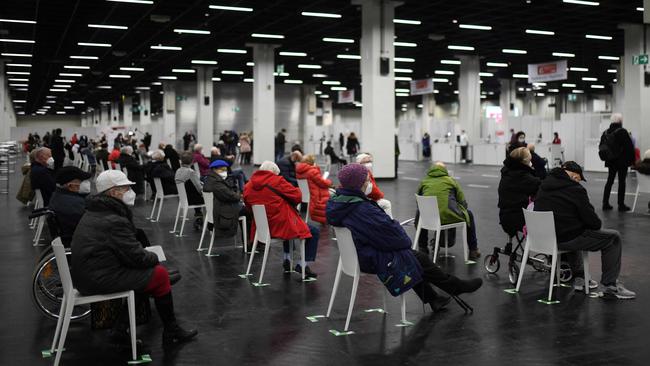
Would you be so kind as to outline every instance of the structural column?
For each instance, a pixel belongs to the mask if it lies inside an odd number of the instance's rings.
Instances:
[[[514,111],[513,109],[516,98],[516,81],[511,79],[500,79],[500,90],[499,103],[502,113],[502,122],[497,130],[501,130],[505,133],[502,137],[494,136],[496,141],[501,142],[507,142],[510,137],[508,133],[509,129],[509,118]]]
[[[270,44],[250,44],[246,45],[253,48],[253,57],[254,65],[253,74],[254,78],[253,89],[253,136],[254,140],[253,149],[253,162],[257,165],[267,160],[273,161],[275,153],[274,149],[275,123],[275,89],[274,66],[274,50],[279,46]]]
[[[104,126],[109,125],[109,105],[105,104],[100,104],[99,111],[99,115],[100,125]]]
[[[119,125],[120,120],[119,111],[119,101],[113,101],[111,104],[111,121],[109,125],[111,126],[115,126]]]
[[[161,141],[175,146],[176,142],[176,100],[175,83],[166,81],[163,84],[163,136]]]
[[[5,66],[4,62],[0,59],[0,140],[4,141],[10,139],[10,125],[9,127],[10,120],[9,116],[10,110],[7,106],[7,102],[9,99],[8,87],[5,74]]]
[[[644,32],[643,25],[639,24],[628,24],[620,27],[624,30],[624,42],[623,75],[619,76],[619,83],[623,79],[624,85],[623,120],[624,127],[630,131],[636,140],[636,145],[641,151],[645,151],[650,145],[650,125],[648,121],[650,118],[650,88],[644,85],[644,71],[650,71],[647,65],[633,65],[633,57],[649,53],[648,43],[644,48]]]
[[[362,120],[360,140],[362,150],[371,153],[374,157],[373,175],[378,178],[395,178],[395,148],[394,135],[396,128],[395,117],[394,42],[394,26],[393,21],[395,3],[381,0],[359,0],[352,3],[362,5],[361,61],[362,91]]]
[[[132,97],[124,97],[123,100],[123,125],[128,127],[133,125],[132,101]]]
[[[207,154],[214,141],[214,93],[212,77],[213,67],[201,66],[197,68],[197,133],[196,135],[198,143],[204,146],[203,154]]]
[[[459,120],[461,129],[465,130],[471,143],[476,143],[480,138],[481,127],[480,98],[480,64],[478,56],[460,56],[461,64],[458,84],[459,96]]]
[[[301,115],[302,113],[301,123],[303,135],[302,139],[303,141],[303,148],[306,154],[318,154],[319,139],[322,137],[315,134],[316,122],[316,96],[314,93],[315,87],[310,85],[306,85],[301,88],[302,98],[302,102]],[[327,143],[323,142],[323,150],[325,147]],[[325,139],[329,139],[328,135]]]
[[[140,112],[139,110],[140,116],[140,125],[145,126],[151,124],[151,107],[150,90],[143,90],[140,94]]]

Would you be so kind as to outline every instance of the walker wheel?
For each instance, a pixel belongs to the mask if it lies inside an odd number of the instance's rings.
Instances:
[[[493,274],[497,272],[500,268],[500,262],[498,257],[493,254],[488,254],[490,255],[485,256],[484,263],[485,268],[488,273]]]
[[[561,262],[560,265],[560,271],[559,269],[560,275],[560,282],[565,283],[569,282],[573,279],[573,275],[571,267],[567,262]]]
[[[508,273],[509,280],[512,285],[516,285],[516,284],[518,280],[519,272],[519,268],[517,264],[513,262],[509,264]]]

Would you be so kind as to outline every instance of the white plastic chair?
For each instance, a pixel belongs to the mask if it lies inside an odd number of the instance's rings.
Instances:
[[[178,237],[182,237],[184,229],[185,222],[187,219],[188,210],[196,208],[204,208],[207,206],[205,204],[193,205],[189,205],[187,194],[184,183],[176,183],[178,193],[179,201],[173,230],[169,233],[175,233],[177,228],[178,221],[182,210],[181,226],[179,234],[177,234]]]
[[[85,154],[83,154],[82,157],[83,163],[83,167],[84,171],[89,172],[91,171],[91,165],[88,156]]]
[[[259,241],[265,244],[265,250],[259,279],[257,283],[258,286],[263,286],[263,277],[268,257],[269,249],[272,243],[282,243],[284,240],[271,238],[265,207],[264,205],[253,205],[252,209],[256,227],[256,232],[253,241],[253,245],[247,269],[244,276],[246,277],[250,275],[250,271],[257,247],[257,242]],[[300,240],[301,259],[305,260],[305,239]],[[302,280],[305,281],[305,266],[302,266]],[[293,255],[293,239],[291,242],[291,252]],[[293,258],[291,258],[290,268],[293,268]]]
[[[306,209],[305,222],[309,222],[309,213],[310,197],[309,184],[307,180],[305,179],[298,179],[297,182],[302,195],[301,206],[304,205]]]
[[[160,178],[153,178],[156,191],[152,208],[151,214],[149,218],[153,223],[159,221],[160,214],[162,209],[164,199],[178,197],[178,194],[165,195],[164,193],[162,184]],[[159,202],[158,211],[157,215],[155,220],[153,220],[157,202]]]
[[[351,317],[356,297],[359,281],[361,274],[356,250],[350,230],[343,227],[333,227],[336,235],[339,251],[339,259],[334,283],[326,315],[329,319],[340,281],[341,272],[353,278],[353,283],[344,332],[348,332]],[[402,324],[408,324],[406,317],[406,298],[401,293],[401,316]],[[386,312],[386,299],[385,292],[382,290],[383,300],[383,312]]]
[[[631,212],[634,212],[637,202],[640,193],[650,193],[650,176],[642,174],[643,173],[636,172],[637,182],[637,188],[635,193],[635,197]]]
[[[125,166],[124,168],[121,168],[121,170],[128,178],[128,170]]]
[[[199,162],[195,162],[192,164],[192,168],[196,174],[200,175],[200,169],[198,163]]]
[[[53,240],[52,245],[63,289],[63,298],[54,337],[50,351],[51,354],[56,353],[54,365],[58,365],[62,354],[73,310],[75,306],[115,299],[126,298],[128,305],[129,320],[132,352],[132,359],[137,361],[136,344],[136,329],[135,306],[135,298],[134,291],[127,291],[109,294],[86,296],[82,296],[75,288],[74,289],[64,248],[59,237]]]
[[[515,292],[519,292],[530,251],[552,256],[548,296],[548,300],[539,300],[548,303],[557,303],[560,301],[552,302],[553,285],[554,277],[555,276],[559,285],[560,281],[559,267],[557,263],[559,255],[569,252],[558,250],[555,229],[553,211],[539,212],[523,209],[527,232],[526,240],[519,275]],[[583,261],[585,281],[584,289],[586,294],[589,294],[589,286],[590,280],[588,252],[581,252]]]
[[[34,199],[34,205],[33,210],[35,210],[39,209],[43,207],[43,198],[40,189],[35,189],[34,192],[35,192]],[[39,218],[33,218],[30,222],[29,227],[32,229],[36,228],[38,224],[39,220]]]
[[[40,242],[45,222],[45,215],[36,218],[36,230],[35,235],[33,241],[33,246],[37,246],[41,245]],[[40,189],[35,189],[35,196],[37,200],[40,204],[38,208],[42,208],[44,201]]]
[[[211,192],[203,192],[203,197],[205,204],[205,208],[206,212],[204,216],[204,222],[201,237],[197,251],[205,250],[202,246],[203,240],[209,223],[214,224],[213,215],[213,206],[214,208],[213,193]],[[247,221],[246,216],[240,216],[238,220],[242,226],[242,235],[243,249],[244,253],[247,253],[246,249],[247,243],[247,234],[246,230],[247,226]],[[212,232],[209,246],[207,255],[208,257],[212,256],[211,251],[213,246],[215,235],[215,231],[213,228]],[[236,235],[234,238],[236,245]]]
[[[443,225],[441,223],[439,209],[436,196],[422,196],[415,194],[418,209],[420,214],[415,236],[412,245],[412,250],[417,250],[418,240],[422,230],[436,231],[433,261],[435,263],[437,259],[439,248],[441,231],[449,229],[460,228],[461,236],[461,242],[463,249],[465,262],[468,263],[467,229],[465,221]],[[448,256],[448,247],[445,245],[445,256]]]

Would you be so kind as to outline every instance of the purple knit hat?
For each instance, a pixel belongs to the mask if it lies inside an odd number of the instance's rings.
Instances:
[[[338,178],[340,183],[343,188],[351,189],[360,190],[366,180],[368,175],[368,171],[366,167],[360,164],[354,163],[346,165],[338,172]]]

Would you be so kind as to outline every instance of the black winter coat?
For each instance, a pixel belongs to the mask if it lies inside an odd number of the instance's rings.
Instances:
[[[177,152],[172,146],[173,145],[166,145],[164,149],[165,159],[165,160],[169,160],[172,168],[174,172],[180,168],[180,160],[179,156]]]
[[[139,163],[133,156],[121,153],[117,161],[121,168],[126,168],[128,173],[128,179],[136,183],[133,189],[136,194],[140,194],[144,193],[144,171],[143,167]]]
[[[57,188],[50,200],[49,207],[55,212],[60,236],[65,247],[69,247],[75,230],[85,211],[86,202],[85,201],[87,195],[69,191],[62,188]]]
[[[554,219],[557,238],[559,243],[567,242],[574,239],[579,236],[587,230],[600,230],[602,223],[590,202],[586,189],[580,183],[573,181],[563,169],[559,168],[553,168],[546,179],[542,182],[535,201],[535,211],[552,211],[554,214]]]
[[[534,152],[531,152],[531,161],[534,171],[535,176],[541,179],[542,179],[546,178],[547,174],[546,167],[547,161]]]
[[[155,184],[154,183],[153,178],[160,178],[163,189],[163,194],[168,195],[178,194],[175,180],[175,176],[174,172],[165,161],[150,161],[145,167],[145,172],[148,180],[151,186],[153,191],[156,192]]]
[[[290,155],[277,161],[277,164],[280,170],[279,176],[280,174],[284,179],[295,187],[298,187],[298,184],[296,176],[296,167],[294,162],[290,159]]]
[[[132,290],[141,291],[148,285],[153,272],[153,267],[159,263],[156,255],[145,250],[136,236],[136,228],[133,223],[131,210],[121,201],[104,194],[87,197],[86,212],[79,223],[72,239],[72,257],[71,274],[76,288],[84,295],[102,294]]]
[[[626,168],[634,164],[635,160],[635,155],[634,146],[628,131],[624,128],[623,128],[621,123],[611,123],[606,133],[614,133],[615,137],[616,147],[615,151],[618,152],[618,158],[612,161],[605,162],[606,167]]]
[[[513,237],[518,231],[522,231],[525,222],[522,209],[527,207],[529,202],[529,198],[534,197],[537,192],[541,182],[534,174],[534,170],[530,167],[525,165],[509,157],[504,162],[504,166],[501,170],[501,178],[498,189],[498,202],[500,223],[504,231]]]
[[[217,174],[214,171],[210,170],[203,187],[203,192],[209,192],[213,194],[213,214],[215,237],[221,237],[223,238],[236,236],[237,232],[239,213],[241,209],[241,197],[237,190],[236,184],[231,179],[224,180]]]
[[[636,170],[640,173],[646,175],[650,175],[650,159],[644,159],[638,163],[636,167]]]
[[[44,207],[48,205],[51,197],[56,188],[56,185],[53,173],[50,169],[34,161],[31,166],[30,174],[30,178],[32,190],[40,189],[44,202]]]

